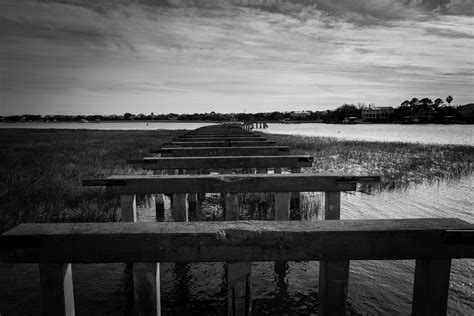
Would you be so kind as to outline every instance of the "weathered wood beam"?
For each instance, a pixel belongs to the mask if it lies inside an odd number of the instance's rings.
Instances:
[[[52,224],[21,224],[0,236],[0,257],[3,262],[76,263],[120,262],[211,262],[319,260],[378,260],[423,259],[474,258],[474,244],[457,241],[445,242],[446,232],[452,230],[474,230],[474,225],[458,219],[432,219],[360,220],[340,220],[312,222],[260,221],[208,222],[126,223],[74,223]]]
[[[276,142],[274,141],[231,141],[233,140],[225,141],[220,141],[212,141],[192,142],[182,141],[176,142],[178,141],[168,142],[163,144],[163,147],[171,148],[180,147],[241,147],[264,146],[275,146]],[[152,149],[153,152],[160,149]]]
[[[158,150],[151,150],[150,153],[160,153],[164,156],[190,157],[192,156],[196,157],[207,156],[241,156],[272,155],[276,155],[280,154],[283,155],[289,153],[289,148],[286,146],[269,146],[265,147],[253,146],[246,147],[198,147],[176,148],[164,147]]]
[[[212,137],[208,136],[205,136],[201,137],[185,137],[173,138],[172,141],[183,142],[193,142],[214,141],[248,141],[261,142],[268,141],[268,139],[264,137],[252,136],[216,136]]]
[[[177,169],[182,168],[196,169],[215,168],[279,168],[284,167],[288,168],[297,167],[311,167],[313,162],[313,157],[306,155],[294,156],[296,155],[279,155],[277,156],[222,156],[200,157],[151,157],[142,159],[128,160],[127,163],[140,165],[143,169],[168,169],[173,168]]]
[[[221,175],[191,175],[157,176],[153,175],[121,176],[114,176],[102,179],[87,179],[82,181],[83,186],[107,186],[107,192],[121,194],[143,194],[166,193],[217,193],[224,192],[234,193],[257,192],[290,192],[297,189],[300,192],[339,191],[356,191],[356,181],[340,181],[338,176],[329,176],[309,174],[238,174],[227,175],[223,174]],[[373,181],[379,180],[379,177],[373,177]]]

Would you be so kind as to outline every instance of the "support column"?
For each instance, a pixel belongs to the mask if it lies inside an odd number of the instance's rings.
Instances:
[[[189,212],[188,198],[188,194],[184,193],[185,194],[173,194],[172,203],[172,215],[174,219],[174,221],[179,222],[188,222],[189,220],[189,215],[188,210]]]
[[[53,263],[51,264],[39,264],[40,279],[41,287],[42,309],[42,315],[50,315],[57,316],[55,315],[75,316],[72,274],[71,264]]]
[[[228,315],[251,315],[251,262],[237,262],[235,263],[227,263],[226,269],[227,285]],[[225,193],[226,206],[225,219],[228,221],[239,220],[239,210],[238,197],[236,193]]]
[[[350,260],[333,260],[331,261],[320,261],[319,311],[319,315],[346,315],[346,306],[348,286],[349,270]],[[325,192],[325,220],[340,220],[340,192]]]
[[[124,222],[135,222],[137,221],[136,200],[136,195],[134,194],[122,194],[121,197],[121,221]]]
[[[189,220],[192,221],[196,221],[198,217],[198,206],[197,201],[198,203],[198,198],[197,193],[188,193],[188,198],[187,196],[188,204],[188,208]],[[197,174],[196,169],[187,169],[185,174],[193,175]]]
[[[300,202],[301,198],[300,196],[300,192],[292,192],[291,195],[290,209],[294,211],[293,212],[297,214],[296,217],[294,214],[293,218],[300,218],[301,216],[302,215],[297,215],[301,213],[300,208]],[[301,173],[301,167],[294,167],[290,169],[292,174]]]
[[[159,263],[132,263],[133,282],[134,294],[134,309],[135,315],[160,315],[160,288]],[[122,222],[137,222],[136,209],[136,195],[121,195]]]
[[[289,221],[290,217],[290,195],[292,195],[288,192],[278,192],[280,193],[275,193],[275,220]]]
[[[447,311],[447,303],[448,297],[451,259],[418,259],[416,262],[414,284],[412,308],[412,315],[416,316],[421,315],[446,315]]]
[[[165,209],[164,202],[164,194],[162,193],[158,193],[160,194],[155,194],[153,195],[155,200],[155,204],[156,222],[160,222],[164,221],[164,213]],[[162,170],[154,170],[154,175],[161,175],[163,174]]]

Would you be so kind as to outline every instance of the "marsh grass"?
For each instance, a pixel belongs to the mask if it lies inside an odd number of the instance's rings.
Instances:
[[[430,183],[438,181],[448,181],[472,174],[472,165],[474,154],[474,146],[386,142],[369,142],[342,140],[332,138],[285,135],[268,135],[268,137],[282,145],[289,146],[293,154],[308,154],[314,157],[313,167],[307,168],[304,172],[333,174],[342,173],[360,175],[380,175],[383,181],[377,186],[367,184],[359,186],[359,190],[363,191],[403,189],[413,185]]]
[[[45,130],[23,129],[0,129],[0,233],[22,222],[82,222],[115,221],[120,219],[119,196],[108,194],[101,188],[83,188],[80,180],[84,178],[107,176],[113,174],[146,174],[151,172],[126,165],[126,160],[147,156],[150,148],[158,146],[183,132],[170,130],[148,131]],[[359,186],[360,191],[403,189],[413,184],[455,179],[472,173],[473,147],[374,142],[343,141],[329,138],[277,135],[266,135],[282,145],[290,146],[293,154],[308,154],[314,156],[314,166],[303,171],[328,174],[345,173],[361,175],[382,175],[381,186]],[[273,219],[274,198],[272,194],[239,194],[239,202],[243,219]],[[300,209],[292,206],[291,219],[316,219],[322,216],[323,199],[319,193],[305,193],[301,195]],[[207,212],[202,214],[199,220],[222,220],[222,199],[217,195],[206,202]],[[148,202],[139,200],[145,207]]]
[[[158,131],[107,131],[85,130],[68,130],[0,129],[0,233],[22,222],[82,222],[115,221],[120,217],[118,196],[107,194],[100,188],[82,188],[81,178],[107,176],[113,174],[143,174],[147,171],[133,168],[126,164],[126,160],[146,156],[150,148],[156,146],[180,133],[179,131],[162,130]]]

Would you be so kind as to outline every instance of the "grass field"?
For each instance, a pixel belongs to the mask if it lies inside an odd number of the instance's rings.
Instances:
[[[81,188],[81,178],[104,176],[115,174],[130,174],[147,173],[143,170],[133,169],[124,162],[128,159],[139,158],[147,155],[150,148],[157,147],[184,131],[161,130],[157,131],[123,131],[0,129],[0,233],[22,222],[43,222],[116,221],[119,215],[119,198],[115,195],[108,195],[101,189]],[[474,155],[474,147],[464,146],[446,146],[373,142],[343,141],[326,138],[274,135],[272,138],[282,145],[288,145],[294,153],[309,154],[315,157],[314,166],[305,171],[319,173],[351,173],[359,175],[374,174],[384,176],[380,189],[402,189],[411,184],[458,178],[472,173],[472,162]],[[302,207],[310,208],[315,207],[310,198],[305,198]],[[264,217],[268,215],[257,214]],[[366,190],[372,188],[360,188]]]

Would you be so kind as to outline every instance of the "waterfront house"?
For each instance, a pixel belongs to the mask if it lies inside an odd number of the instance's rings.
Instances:
[[[362,118],[364,121],[377,122],[381,122],[388,121],[393,115],[394,111],[393,107],[368,107],[370,108],[366,108],[362,109]]]

